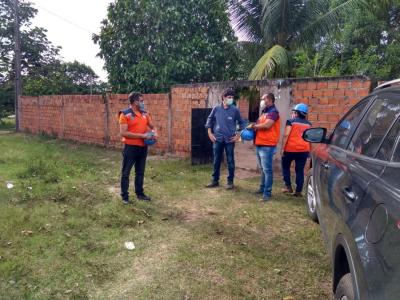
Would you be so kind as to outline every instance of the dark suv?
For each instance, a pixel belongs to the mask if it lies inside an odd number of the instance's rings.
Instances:
[[[336,299],[400,299],[400,86],[396,86],[400,79],[376,88],[370,95],[359,102],[340,120],[332,134],[327,138],[325,128],[313,128],[304,132],[303,138],[309,142],[320,143],[312,153],[312,167],[308,179],[308,208],[311,218],[319,222],[328,251],[332,259],[333,277],[333,289]]]

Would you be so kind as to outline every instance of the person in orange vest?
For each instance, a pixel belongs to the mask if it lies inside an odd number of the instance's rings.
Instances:
[[[260,116],[255,124],[252,124],[248,127],[252,128],[256,131],[255,140],[257,160],[260,168],[262,170],[259,189],[255,194],[262,194],[262,201],[267,201],[272,197],[273,174],[273,156],[276,151],[276,147],[278,143],[280,134],[280,121],[279,112],[275,106],[275,97],[273,93],[269,93],[262,96],[261,100],[266,104]]]
[[[287,120],[282,143],[282,169],[283,179],[285,186],[282,190],[283,193],[290,193],[298,197],[302,196],[301,192],[302,192],[304,181],[304,169],[310,150],[310,143],[303,140],[302,135],[305,130],[311,127],[311,123],[306,119],[308,112],[308,105],[300,103],[293,108],[292,117],[291,119]],[[295,162],[296,184],[295,192],[292,190],[290,168],[293,161]]]
[[[146,160],[148,147],[144,140],[157,139],[157,134],[149,114],[145,110],[143,97],[141,93],[132,92],[128,97],[130,103],[130,107],[119,112],[120,135],[122,136],[122,142],[124,143],[121,182],[121,192],[122,202],[125,204],[129,204],[133,203],[129,199],[129,178],[132,167],[135,166],[135,190],[138,200],[149,201],[152,199],[144,193],[143,185]]]

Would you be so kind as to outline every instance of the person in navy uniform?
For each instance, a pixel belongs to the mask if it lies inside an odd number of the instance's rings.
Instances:
[[[228,170],[227,184],[226,189],[234,189],[234,177],[235,167],[234,152],[235,144],[239,139],[240,135],[236,133],[236,127],[239,123],[239,128],[243,130],[244,122],[241,117],[239,110],[234,104],[234,99],[235,93],[233,89],[229,88],[224,91],[222,95],[222,104],[214,107],[207,119],[205,126],[207,129],[209,138],[213,143],[213,153],[214,157],[213,162],[213,169],[212,180],[206,187],[211,188],[219,186],[220,169],[223,153],[225,150],[226,155]]]

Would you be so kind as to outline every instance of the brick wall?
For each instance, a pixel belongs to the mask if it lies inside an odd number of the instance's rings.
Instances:
[[[161,154],[167,152],[183,157],[189,157],[191,153],[191,120],[193,108],[205,108],[215,106],[223,90],[227,87],[257,87],[261,94],[267,91],[273,91],[278,97],[279,105],[284,106],[279,108],[283,119],[289,117],[291,105],[301,102],[308,104],[310,108],[309,118],[315,126],[322,126],[331,130],[343,114],[353,105],[369,93],[371,86],[371,81],[364,77],[342,77],[338,78],[313,78],[278,80],[244,81],[182,85],[175,86],[171,88],[170,94],[144,94],[146,108],[152,116],[153,122],[158,129],[160,138],[156,144],[150,148],[152,152]],[[118,112],[128,106],[127,95],[122,94],[114,95],[74,95],[27,97],[22,97],[20,105],[20,130],[36,133],[44,133],[61,138],[83,142],[115,147],[122,147],[119,135]],[[246,99],[240,99],[238,105],[243,117],[247,118],[249,107]]]
[[[174,154],[182,157],[186,157],[190,156],[191,150],[191,128],[192,108],[207,108],[208,86],[195,85],[193,86],[189,85],[187,86],[179,86],[171,88],[171,109],[172,113],[171,132],[171,150]]]
[[[20,105],[20,126],[21,130],[37,134],[42,133],[61,138],[86,143],[117,147],[122,146],[119,134],[118,113],[119,111],[128,107],[127,95],[53,95],[55,96],[22,97]],[[153,121],[157,126],[160,136],[159,142],[150,148],[152,152],[159,153],[164,153],[168,151],[168,138],[167,134],[168,116],[168,108],[169,94],[146,94],[144,97],[146,104],[146,108],[152,116]]]
[[[337,122],[343,115],[351,107],[364,97],[369,94],[371,87],[371,82],[369,79],[355,78],[326,80],[326,78],[321,80],[316,79],[300,80],[293,82],[292,89],[292,93],[293,103],[300,103],[301,102],[309,105],[309,119],[313,124],[316,127],[320,126],[332,130]]]

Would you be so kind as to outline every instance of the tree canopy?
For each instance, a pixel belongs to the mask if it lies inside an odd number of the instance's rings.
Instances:
[[[230,27],[226,3],[222,0],[172,0],[168,1],[148,0],[117,0],[109,5],[107,19],[103,20],[100,34],[94,37],[94,41],[99,44],[101,50],[99,56],[105,60],[105,67],[109,75],[109,82],[115,92],[128,92],[132,90],[139,90],[143,92],[157,92],[167,90],[171,85],[181,83],[204,82],[226,80],[236,78],[237,57],[234,32]]]
[[[47,38],[46,29],[32,25],[31,21],[38,12],[29,1],[19,0],[19,11],[21,43],[21,66],[23,95],[75,94],[99,93],[103,85],[99,82],[98,77],[90,67],[78,62],[63,62],[59,54],[60,48],[53,45]],[[0,0],[0,118],[11,113],[14,109],[14,20],[13,1],[9,0]]]

